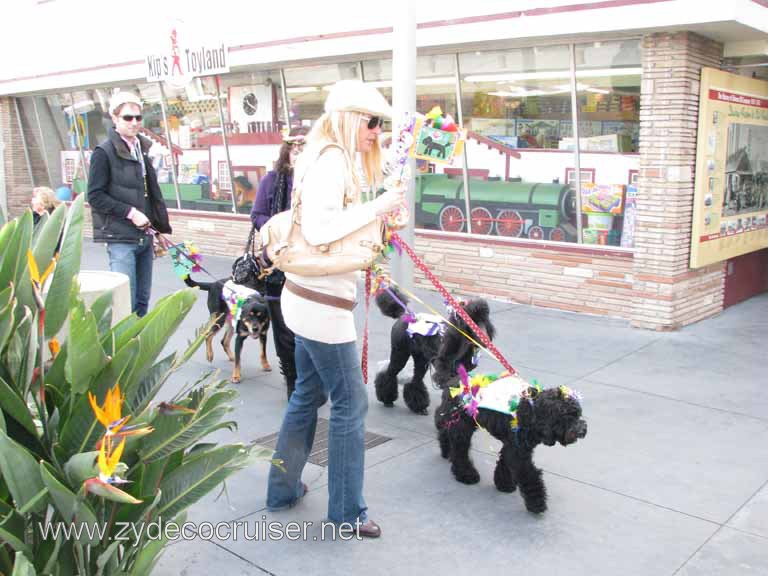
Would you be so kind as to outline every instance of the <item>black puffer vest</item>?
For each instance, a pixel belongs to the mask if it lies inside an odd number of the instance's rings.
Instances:
[[[107,154],[110,172],[109,186],[107,193],[115,199],[130,205],[146,214],[154,229],[162,233],[172,233],[167,211],[152,163],[147,154],[152,142],[145,137],[138,135],[146,169],[147,196],[145,197],[141,163],[133,158],[127,145],[113,128],[109,133],[109,138],[98,146]],[[145,232],[137,228],[126,218],[120,218],[92,209],[94,241],[101,242],[136,242],[145,237]]]

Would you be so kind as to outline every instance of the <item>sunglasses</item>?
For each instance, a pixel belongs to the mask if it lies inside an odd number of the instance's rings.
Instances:
[[[127,115],[122,115],[121,118],[125,121],[130,123],[131,122],[135,119],[135,120],[140,122],[142,120],[142,116],[141,114],[137,115],[133,115],[125,114]]]
[[[367,125],[368,129],[372,130],[378,127],[383,127],[384,120],[382,117],[376,116],[369,117],[363,116],[363,118],[369,118]]]

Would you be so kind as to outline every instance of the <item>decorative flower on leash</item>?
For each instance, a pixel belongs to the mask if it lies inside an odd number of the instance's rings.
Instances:
[[[202,257],[197,247],[191,242],[187,241],[176,245],[168,245],[167,249],[170,256],[174,271],[179,278],[185,278],[194,272],[199,272],[201,269],[200,264]]]

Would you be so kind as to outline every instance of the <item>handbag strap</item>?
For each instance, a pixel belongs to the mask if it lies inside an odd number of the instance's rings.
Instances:
[[[254,241],[256,229],[256,226],[252,224],[251,230],[250,230],[247,241],[244,247],[243,253],[244,255],[250,252],[252,256],[255,256]]]
[[[300,224],[301,218],[300,208],[301,206],[301,192],[303,187],[303,183],[309,169],[307,168],[302,175],[298,183],[295,184],[292,192],[291,205],[291,210],[293,215],[291,221],[291,230],[295,224]],[[320,149],[315,157],[314,162],[316,162],[324,152],[330,148],[337,148],[343,151],[343,149],[340,145],[333,143],[327,143]],[[345,205],[346,203],[346,190],[345,192]]]

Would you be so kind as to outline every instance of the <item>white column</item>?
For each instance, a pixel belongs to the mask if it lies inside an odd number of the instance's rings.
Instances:
[[[407,0],[398,0],[393,33],[392,93],[393,101],[393,129],[395,129],[400,120],[406,112],[415,113],[416,94],[415,89],[416,65],[415,18],[412,1]],[[391,271],[393,279],[405,288],[411,290],[413,286],[413,263],[404,252],[402,256],[393,255],[391,262]],[[414,179],[411,178],[406,191],[409,212],[411,217],[407,227],[399,231],[399,235],[410,245],[414,247],[415,188]],[[411,176],[415,178],[415,162],[410,158],[409,163]]]

